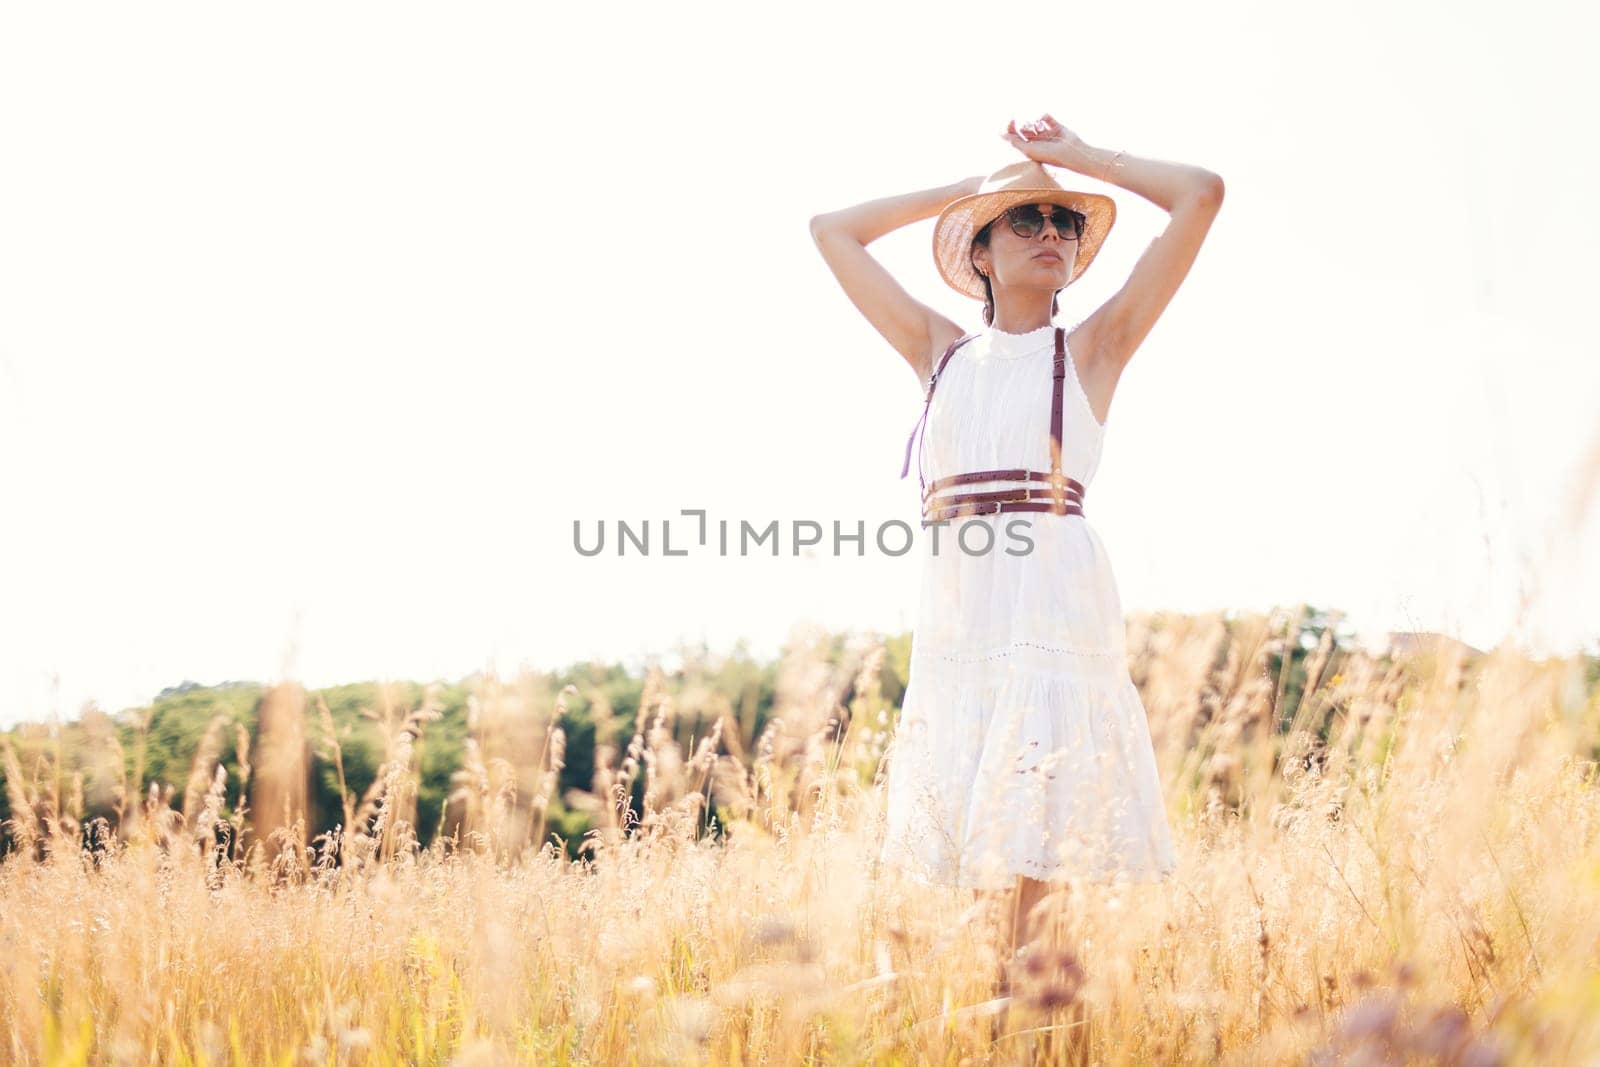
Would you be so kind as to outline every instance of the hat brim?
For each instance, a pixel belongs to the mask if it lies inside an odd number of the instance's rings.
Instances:
[[[1115,220],[1117,206],[1112,198],[1099,194],[1049,188],[1032,188],[978,193],[957,199],[943,209],[934,227],[933,252],[937,268],[946,283],[959,292],[980,301],[986,297],[983,281],[971,264],[970,251],[973,237],[977,231],[1015,205],[1044,202],[1062,205],[1083,214],[1085,221],[1068,286],[1080,278],[1097,254]]]

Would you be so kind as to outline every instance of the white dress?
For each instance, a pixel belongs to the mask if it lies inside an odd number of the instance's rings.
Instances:
[[[1077,379],[1069,344],[1063,402],[1062,469],[1084,486],[1084,516],[1009,512],[950,520],[939,531],[921,526],[922,581],[906,691],[888,760],[886,833],[880,858],[928,884],[1000,889],[1021,874],[1044,880],[1162,881],[1177,867],[1146,715],[1127,668],[1124,616],[1109,559],[1087,518],[1095,506],[1091,483],[1100,458],[1104,434]],[[927,482],[956,473],[1015,467],[1049,472],[1054,325],[1018,335],[987,328],[957,349],[940,376],[918,446]],[[985,530],[970,528],[962,550],[955,535],[967,523],[990,525],[994,548],[985,552]]]

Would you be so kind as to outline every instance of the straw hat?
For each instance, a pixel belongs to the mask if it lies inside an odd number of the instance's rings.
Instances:
[[[1083,233],[1078,242],[1074,271],[1068,285],[1080,278],[1095,256],[1113,224],[1116,212],[1115,202],[1108,196],[1064,189],[1050,175],[1043,165],[1029,158],[1006,166],[988,176],[977,192],[951,202],[939,215],[934,229],[933,248],[935,262],[944,280],[959,292],[983,302],[985,298],[984,282],[971,265],[970,250],[974,233],[1015,205],[1044,202],[1063,205],[1086,216]]]

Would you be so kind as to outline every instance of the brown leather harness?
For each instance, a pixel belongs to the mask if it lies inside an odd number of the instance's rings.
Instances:
[[[922,447],[917,450],[924,526],[958,517],[1016,511],[1045,512],[1061,515],[1082,515],[1084,488],[1078,481],[1064,475],[1060,465],[1062,433],[1064,381],[1066,373],[1065,329],[1057,326],[1054,333],[1055,343],[1050,441],[1051,472],[1013,468],[988,470],[952,475],[927,483],[922,470]],[[924,410],[909,438],[901,477],[908,475],[913,441],[925,424],[937,381],[956,348],[979,335],[970,333],[952,342],[929,378]],[[1019,486],[995,490],[938,495],[941,491],[955,486],[998,481],[1044,482],[1047,487]]]

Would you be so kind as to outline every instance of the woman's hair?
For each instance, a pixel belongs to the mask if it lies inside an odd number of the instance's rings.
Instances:
[[[988,273],[979,272],[985,291],[985,302],[983,317],[986,325],[992,325],[994,310],[992,287]],[[975,233],[972,243],[973,248],[980,245],[988,248],[991,228],[1002,216],[987,223]],[[1061,290],[1059,289],[1053,294],[1050,314],[1053,319],[1058,312],[1058,298]],[[1079,226],[1080,236],[1082,227],[1080,222]],[[971,252],[969,247],[969,262]]]

